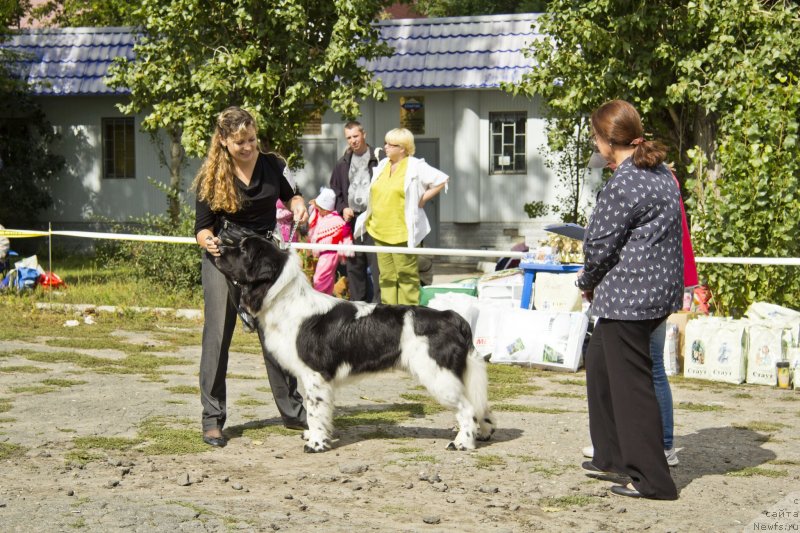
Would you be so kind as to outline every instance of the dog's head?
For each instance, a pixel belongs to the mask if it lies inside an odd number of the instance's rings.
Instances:
[[[241,297],[241,302],[251,313],[256,314],[259,310],[268,290],[278,279],[289,256],[289,252],[281,250],[276,242],[271,239],[257,235],[238,235],[233,232],[229,232],[224,235],[220,234],[221,241],[219,248],[220,256],[213,258],[215,265],[227,278],[240,286],[242,290]]]

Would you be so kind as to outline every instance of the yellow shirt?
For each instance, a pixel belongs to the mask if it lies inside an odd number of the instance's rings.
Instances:
[[[408,242],[408,231],[405,221],[405,193],[404,189],[405,177],[408,164],[408,157],[401,160],[393,172],[391,170],[391,163],[387,164],[379,176],[372,184],[370,190],[370,200],[371,214],[367,222],[366,229],[373,238],[389,244],[399,244]]]

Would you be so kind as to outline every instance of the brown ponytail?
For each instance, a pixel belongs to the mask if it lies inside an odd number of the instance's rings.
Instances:
[[[640,168],[653,168],[666,161],[667,149],[662,143],[644,139],[644,133],[639,113],[631,104],[623,100],[612,100],[602,105],[592,114],[591,119],[592,128],[595,133],[616,147],[635,146],[632,158],[634,165]]]

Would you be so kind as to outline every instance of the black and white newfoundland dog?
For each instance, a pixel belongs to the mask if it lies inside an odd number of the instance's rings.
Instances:
[[[241,305],[253,315],[262,329],[265,348],[271,352],[284,370],[298,378],[304,386],[309,428],[304,434],[306,452],[322,452],[330,449],[333,428],[334,390],[350,377],[391,369],[404,369],[416,378],[441,404],[455,410],[459,431],[447,448],[454,450],[473,450],[477,440],[487,441],[494,432],[495,423],[487,401],[488,380],[484,361],[474,352],[470,325],[455,312],[413,306],[383,305],[344,301],[314,290],[301,268],[299,257],[294,250],[282,250],[278,243],[265,237],[236,235],[230,232],[221,236],[220,255],[214,259],[218,269],[241,288]]]

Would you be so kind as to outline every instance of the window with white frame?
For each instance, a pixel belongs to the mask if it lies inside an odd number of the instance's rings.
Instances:
[[[133,117],[123,117],[119,118],[102,118],[103,177],[108,179],[123,178],[135,178],[135,148],[134,121]]]
[[[490,130],[490,174],[523,174],[527,173],[526,146],[526,130],[527,112],[498,112],[489,114]]]

